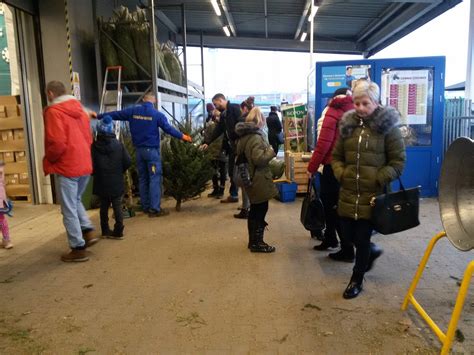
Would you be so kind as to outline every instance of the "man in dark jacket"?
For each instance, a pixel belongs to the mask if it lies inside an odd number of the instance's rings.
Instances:
[[[230,103],[225,97],[224,95],[219,93],[214,96],[212,100],[213,104],[221,113],[220,120],[209,139],[205,140],[205,144],[201,145],[203,149],[207,149],[208,145],[215,141],[217,139],[224,133],[228,143],[228,160],[229,158],[228,167],[228,171],[231,183],[230,190],[230,196],[220,202],[225,203],[238,203],[238,189],[233,180],[233,173],[235,162],[235,154],[237,141],[239,137],[235,131],[236,124],[241,121],[241,113],[239,105]]]
[[[115,137],[113,123],[111,116],[106,116],[97,124],[97,139],[92,146],[93,172],[93,193],[100,197],[101,204],[100,209],[100,216],[102,236],[113,239],[122,239],[124,227],[123,224],[122,201],[122,197],[124,193],[124,173],[131,165],[131,158],[124,146]],[[109,228],[108,208],[112,203],[115,219],[115,224],[113,232]]]
[[[136,153],[137,167],[139,175],[139,188],[142,207],[144,212],[148,213],[149,217],[158,217],[168,215],[169,212],[161,208],[161,195],[162,171],[160,149],[160,128],[168,134],[174,137],[188,142],[192,141],[191,137],[177,130],[169,124],[165,115],[154,108],[157,101],[153,94],[146,94],[142,104],[125,109],[121,111],[110,112],[98,116],[99,119],[106,115],[110,115],[113,120],[128,121],[129,123],[133,143],[136,149]]]
[[[277,113],[277,106],[271,106],[271,111],[268,116],[266,120],[267,125],[268,129],[268,136],[269,142],[277,156],[279,149],[281,143],[279,138],[283,128],[279,117]]]

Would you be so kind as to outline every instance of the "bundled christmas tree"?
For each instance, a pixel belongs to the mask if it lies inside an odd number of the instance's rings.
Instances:
[[[163,183],[165,194],[173,197],[176,201],[176,211],[180,211],[182,203],[198,196],[207,189],[207,185],[213,174],[213,168],[209,157],[207,153],[199,149],[198,139],[199,135],[198,130],[190,135],[196,143],[190,144],[176,139],[168,138],[163,141],[162,148]],[[189,127],[184,127],[183,132],[190,132]]]

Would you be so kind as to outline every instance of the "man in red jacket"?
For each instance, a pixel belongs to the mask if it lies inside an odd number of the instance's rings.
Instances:
[[[351,93],[348,88],[342,88],[335,91],[333,96],[318,122],[318,127],[321,122],[321,128],[318,132],[317,144],[308,167],[308,173],[315,174],[318,170],[320,165],[324,166],[320,181],[321,185],[321,197],[324,207],[326,222],[326,227],[323,240],[321,244],[314,247],[315,250],[325,251],[329,248],[334,248],[338,246],[336,231],[341,241],[341,251],[328,255],[333,259],[340,261],[345,261],[352,262],[354,258],[354,251],[352,245],[345,240],[340,231],[337,212],[337,207],[339,192],[339,184],[335,178],[331,167],[332,155],[332,151],[339,136],[338,125],[343,115],[348,111],[354,109]]]
[[[49,105],[44,111],[45,141],[45,156],[43,160],[44,175],[54,174],[58,177],[61,209],[71,251],[61,257],[61,261],[70,262],[88,261],[88,257],[85,249],[100,240],[94,235],[94,229],[82,203],[82,196],[87,186],[92,170],[91,148],[92,140],[89,118],[96,115],[92,112],[86,112],[79,101],[70,95],[66,95],[66,89],[63,83],[56,81],[52,81],[47,84],[46,90]]]

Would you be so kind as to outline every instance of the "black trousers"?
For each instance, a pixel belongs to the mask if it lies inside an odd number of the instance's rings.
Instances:
[[[115,224],[114,229],[120,229],[123,225],[122,199],[122,195],[118,197],[100,197],[100,203],[101,201],[100,210],[100,217],[101,229],[105,230],[109,229],[109,222],[108,211],[111,204],[113,209],[115,220]]]
[[[213,185],[214,189],[225,186],[226,178],[227,178],[226,161],[214,160],[212,162],[215,172],[212,178]]]
[[[334,175],[331,165],[324,165],[323,172],[320,179],[321,190],[320,195],[322,203],[323,203],[326,221],[326,227],[324,237],[329,242],[333,241],[337,242],[336,232],[341,240],[341,245],[344,244],[339,222],[339,218],[337,212],[340,185]]]
[[[257,204],[251,204],[250,207],[248,220],[254,220],[258,222],[263,225],[265,222],[265,218],[268,211],[269,206],[269,202],[265,200],[265,202]]]
[[[269,142],[276,155],[278,155],[278,153],[280,145],[279,141],[277,136],[271,136],[273,137],[269,137]]]
[[[234,149],[230,148],[229,149],[229,154],[228,171],[230,182],[231,183],[229,192],[232,197],[238,197],[238,188],[235,184],[233,180],[233,175],[235,164],[235,162],[236,158]]]
[[[341,217],[340,222],[342,233],[347,240],[350,240],[354,245],[356,249],[355,265],[353,269],[354,273],[362,275],[366,272],[370,258],[371,246],[371,238],[373,230],[372,224],[369,220],[359,219],[361,220],[356,220],[349,218]]]

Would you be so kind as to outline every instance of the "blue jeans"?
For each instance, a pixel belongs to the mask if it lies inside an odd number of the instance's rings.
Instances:
[[[81,249],[85,248],[85,242],[83,236],[83,231],[92,230],[93,226],[88,216],[82,203],[82,196],[86,188],[89,181],[90,176],[85,176],[70,178],[58,175],[59,187],[59,191],[61,199],[61,212],[63,216],[63,222],[66,229],[69,244],[72,249]]]
[[[139,177],[139,188],[141,204],[144,211],[148,211],[152,210],[158,212],[161,210],[161,196],[162,174],[162,170],[160,152],[159,148],[136,147],[136,154],[137,166]]]

